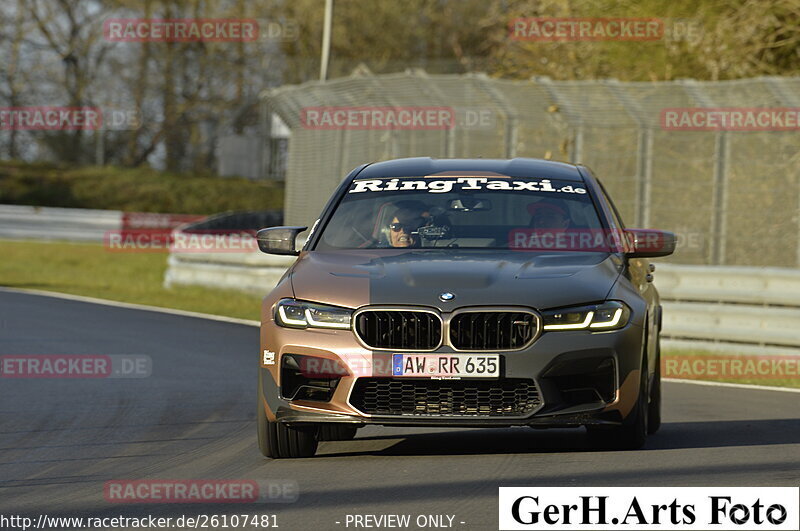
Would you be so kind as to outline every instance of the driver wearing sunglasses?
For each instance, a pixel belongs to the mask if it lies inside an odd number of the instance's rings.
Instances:
[[[402,208],[395,213],[389,225],[389,242],[392,247],[400,248],[407,247],[414,247],[418,246],[420,242],[419,235],[416,233],[419,228],[430,222],[430,213],[426,211],[416,208]]]

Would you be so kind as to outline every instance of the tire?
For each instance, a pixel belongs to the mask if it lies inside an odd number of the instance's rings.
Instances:
[[[358,429],[358,425],[347,424],[323,423],[318,426],[317,437],[317,441],[341,441],[352,440],[355,436]]]
[[[263,456],[275,459],[311,457],[315,454],[318,444],[315,434],[317,430],[315,426],[302,429],[293,428],[277,422],[272,422],[267,419],[262,397],[258,397],[257,417],[258,445]]]
[[[649,382],[646,353],[643,353],[643,360],[638,398],[633,410],[621,425],[612,427],[594,426],[587,426],[587,433],[593,446],[598,446],[604,449],[619,450],[634,450],[639,449],[645,444],[649,430],[648,425],[649,409]]]
[[[653,381],[650,392],[650,399],[648,415],[648,434],[655,434],[659,429],[661,425],[662,396],[661,389],[661,366],[660,343],[660,336],[656,335],[656,345],[655,372]]]

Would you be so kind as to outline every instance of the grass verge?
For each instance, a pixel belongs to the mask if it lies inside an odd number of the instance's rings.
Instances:
[[[127,302],[255,320],[259,319],[261,297],[235,291],[210,289],[199,287],[177,287],[166,289],[163,285],[167,253],[117,253],[107,251],[102,244],[0,240],[0,286],[44,290]]]

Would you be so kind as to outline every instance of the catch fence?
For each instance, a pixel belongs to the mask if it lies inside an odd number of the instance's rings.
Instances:
[[[493,79],[481,74],[429,75],[422,71],[377,76],[361,69],[349,77],[264,91],[261,98],[262,138],[268,139],[275,114],[290,128],[286,177],[285,221],[289,224],[311,225],[335,187],[351,169],[365,162],[412,156],[487,158],[533,157],[582,163],[592,168],[605,184],[629,227],[660,228],[675,231],[681,237],[677,253],[669,260],[684,264],[734,265],[800,267],[800,125],[796,122],[800,108],[800,77],[778,78],[771,77],[715,82],[683,80],[669,82],[559,81],[539,77],[524,81]],[[418,108],[442,107],[453,110],[453,128],[405,128],[313,127],[304,116],[309,108]],[[737,111],[744,122],[730,121]],[[711,123],[721,115],[728,122]],[[707,130],[694,130],[700,122]]]

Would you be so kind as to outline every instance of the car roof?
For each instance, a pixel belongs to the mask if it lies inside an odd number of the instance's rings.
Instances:
[[[396,177],[414,177],[438,174],[444,172],[484,172],[513,177],[548,178],[579,182],[584,180],[576,165],[540,159],[528,158],[500,159],[440,159],[427,157],[397,159],[373,163],[366,166],[356,177],[357,179],[369,178]]]

